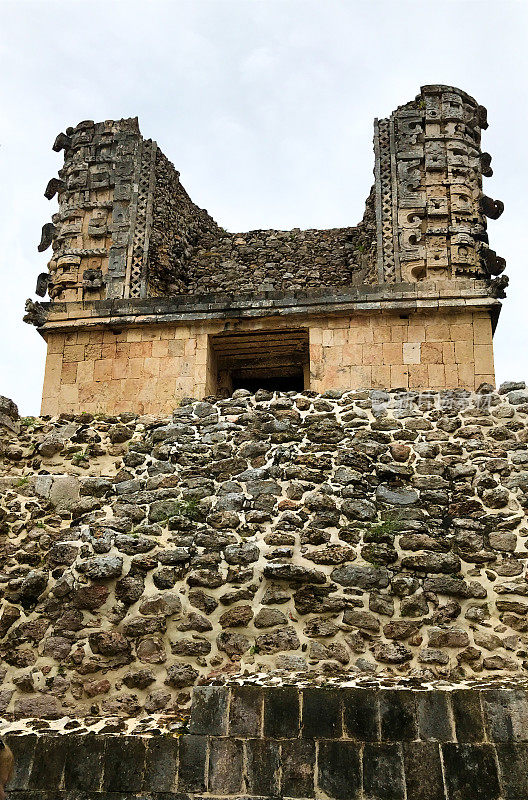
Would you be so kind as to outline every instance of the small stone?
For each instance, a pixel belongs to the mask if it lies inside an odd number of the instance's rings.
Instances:
[[[254,624],[256,628],[266,628],[273,627],[277,625],[283,625],[287,623],[287,617],[279,609],[265,608],[261,608],[254,619]]]
[[[250,642],[248,638],[242,634],[232,633],[225,631],[218,636],[216,641],[219,650],[226,652],[228,656],[240,655],[244,654],[250,647]]]
[[[400,488],[391,488],[381,483],[376,490],[376,498],[380,501],[392,505],[405,506],[412,505],[418,502],[419,496],[415,490]]]
[[[223,613],[220,617],[219,621],[222,628],[237,627],[246,627],[253,618],[253,612],[251,606],[247,605],[240,606],[236,606]]]
[[[290,627],[286,627],[273,632],[256,637],[255,645],[260,653],[267,654],[271,654],[277,652],[291,650],[297,650],[300,646],[300,642],[294,628]]]
[[[435,664],[445,665],[449,663],[449,656],[441,650],[440,650],[427,647],[420,650],[418,658],[420,662],[426,664],[430,663]]]
[[[181,688],[193,685],[195,682],[199,674],[191,665],[178,663],[171,666],[167,669],[167,676],[164,684],[177,688]]]
[[[468,646],[470,644],[468,635],[465,631],[457,629],[449,628],[444,629],[440,628],[431,628],[429,631],[428,643],[429,647],[438,648],[448,647],[457,648],[463,648]]]
[[[376,633],[380,630],[380,621],[374,614],[358,609],[348,609],[344,612],[343,619],[343,623],[364,631]]]
[[[376,660],[383,662],[381,663],[397,664],[401,664],[411,660],[412,658],[412,652],[405,646],[399,643],[384,643],[376,646],[374,651]]]
[[[140,670],[131,671],[125,674],[123,678],[123,682],[129,689],[145,689],[156,680],[152,671],[148,669],[138,669]]]
[[[108,555],[106,556],[97,556],[89,559],[79,565],[78,569],[93,580],[108,580],[120,577],[123,566],[123,560],[121,556]]]

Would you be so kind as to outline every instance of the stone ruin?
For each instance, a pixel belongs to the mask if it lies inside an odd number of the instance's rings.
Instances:
[[[528,795],[528,389],[520,380],[494,388],[491,338],[505,285],[503,261],[488,248],[484,216],[498,216],[503,205],[482,195],[481,174],[490,175],[490,157],[479,151],[486,110],[452,87],[426,86],[417,98],[375,125],[376,180],[360,225],[346,229],[228,234],[189,200],[172,166],[153,142],[142,140],[135,120],[81,124],[56,138],[55,149],[65,149],[65,165],[45,195],[59,194],[59,212],[44,229],[41,248],[53,244],[52,261],[36,287],[50,303],[28,303],[27,316],[49,342],[42,417],[20,417],[14,403],[0,396],[0,731],[17,756],[11,796],[17,800],[452,800],[524,800]]]
[[[488,246],[487,219],[500,217],[504,204],[483,194],[482,177],[491,175],[490,156],[480,149],[481,131],[487,127],[486,110],[465,93],[450,86],[424,86],[417,97],[374,125],[375,182],[367,200],[363,220],[355,227],[321,230],[227,232],[189,199],[176,171],[155,142],[142,138],[136,119],[99,122],[85,121],[57,136],[53,149],[64,152],[64,165],[46,188],[45,197],[58,197],[59,210],[43,228],[39,250],[53,249],[48,271],[38,277],[37,294],[51,298],[48,303],[28,301],[25,320],[35,324],[48,345],[42,413],[171,413],[177,398],[228,395],[235,389],[309,390],[390,388],[475,390],[483,383],[494,383],[492,338],[508,279],[502,275],[506,263]]]

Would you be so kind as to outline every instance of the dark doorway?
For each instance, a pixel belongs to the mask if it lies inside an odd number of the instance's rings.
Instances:
[[[210,337],[211,370],[216,372],[217,394],[229,394],[236,389],[245,389],[253,393],[259,389],[282,392],[293,391],[302,391],[308,388],[309,372],[309,338],[307,329],[285,329],[279,330],[238,331],[228,332]]]
[[[304,377],[302,369],[290,375],[266,375],[250,377],[244,377],[238,376],[236,372],[231,373],[232,390],[239,389],[245,389],[253,393],[260,389],[264,389],[268,391],[286,392],[291,391],[302,392],[304,389]]]

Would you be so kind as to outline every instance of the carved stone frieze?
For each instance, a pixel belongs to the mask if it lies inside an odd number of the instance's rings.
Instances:
[[[388,119],[376,121],[375,132],[378,263],[378,275],[381,282],[451,279],[459,277],[483,278],[501,269],[481,244],[487,241],[485,216],[497,220],[504,208],[503,204],[485,196],[482,191],[482,175],[491,176],[491,155],[480,152],[480,132],[487,124],[486,110],[461,90],[445,86],[424,86],[414,102],[399,108]]]

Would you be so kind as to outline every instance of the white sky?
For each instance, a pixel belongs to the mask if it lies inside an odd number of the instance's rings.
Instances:
[[[483,135],[483,148],[493,155],[494,176],[485,183],[485,192],[506,202],[502,219],[489,223],[490,245],[507,259],[510,286],[495,338],[497,381],[528,378],[528,283],[526,255],[528,163],[526,142],[528,126],[528,2],[521,0],[212,0],[0,0],[0,275],[0,392],[15,400],[24,414],[38,414],[46,345],[33,328],[22,323],[25,298],[34,296],[35,277],[46,268],[49,253],[37,254],[41,226],[57,208],[43,197],[44,187],[62,163],[62,155],[50,151],[56,133],[84,119],[100,120],[138,115],[143,135],[155,139],[180,172],[183,184],[197,204],[205,208],[227,229],[335,227],[357,224],[373,179],[372,122],[415,96],[422,84],[441,83],[460,86],[488,108],[489,129]]]

